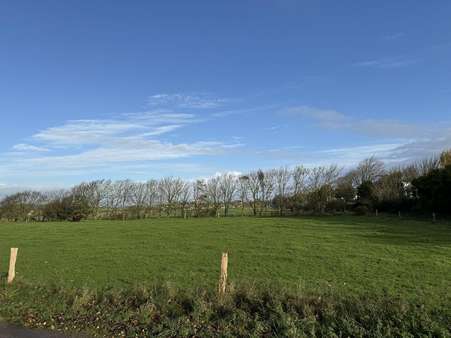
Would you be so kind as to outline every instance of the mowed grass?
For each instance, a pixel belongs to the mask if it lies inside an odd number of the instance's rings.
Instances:
[[[431,222],[383,217],[338,216],[334,217],[264,218],[245,217],[184,219],[168,218],[127,221],[86,221],[79,223],[0,223],[0,272],[6,272],[10,247],[18,247],[17,278],[24,281],[43,283],[52,282],[66,286],[121,287],[163,281],[179,287],[215,286],[218,280],[221,252],[229,252],[229,279],[231,283],[273,284],[302,290],[381,294],[388,293],[426,301],[444,301],[451,293],[451,227],[449,223],[433,224]]]

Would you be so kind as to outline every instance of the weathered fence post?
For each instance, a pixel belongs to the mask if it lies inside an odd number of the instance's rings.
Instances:
[[[17,258],[18,248],[11,248],[10,255],[9,269],[8,274],[7,283],[10,284],[12,283],[15,277],[15,267]]]
[[[224,295],[226,291],[227,278],[228,260],[228,253],[222,253],[221,263],[221,267],[219,283],[219,293],[220,295]]]
[[[398,211],[398,217],[401,218],[401,211]]]
[[[434,211],[432,214],[432,222],[435,223],[436,223],[436,214]]]
[[[378,214],[378,209],[376,209],[375,211],[375,215],[377,218]]]

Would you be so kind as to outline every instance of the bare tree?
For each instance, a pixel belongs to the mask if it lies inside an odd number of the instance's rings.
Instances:
[[[241,216],[243,216],[246,203],[248,202],[249,194],[249,177],[245,175],[243,175],[239,177],[239,191],[241,207]]]
[[[416,178],[421,176],[426,175],[433,170],[439,168],[441,161],[439,157],[434,155],[430,157],[422,159],[417,160],[414,162],[403,167],[396,169],[402,173],[402,179],[405,184],[409,184]]]
[[[35,215],[45,199],[44,195],[38,192],[34,191],[24,191],[5,197],[0,203],[0,214],[7,219],[16,221],[21,220],[27,220]]]
[[[127,179],[128,180],[117,181],[118,187],[118,195],[120,202],[120,206],[123,210],[127,207],[131,205],[132,201],[133,182],[131,180]]]
[[[127,179],[128,180],[123,180],[115,182],[115,193],[116,197],[115,197],[117,205],[121,210],[120,210],[123,221],[129,216],[127,215],[126,208],[132,205],[132,201],[133,184],[134,184],[131,180]]]
[[[266,171],[260,170],[238,177],[231,174],[225,174],[205,180],[199,180],[194,183],[171,177],[141,183],[128,180],[117,181],[103,180],[84,182],[68,190],[46,193],[27,191],[11,195],[0,200],[0,217],[15,220],[36,219],[36,216],[50,215],[48,219],[77,219],[76,215],[69,216],[64,209],[72,208],[77,213],[95,218],[108,216],[112,217],[132,215],[137,218],[146,217],[158,205],[160,214],[165,209],[168,216],[174,211],[177,216],[180,209],[184,216],[188,207],[193,204],[196,215],[200,216],[203,212],[213,210],[216,215],[223,204],[225,216],[229,215],[235,202],[241,201],[241,212],[243,216],[246,205],[250,207],[254,215],[262,215],[265,208],[276,206],[281,216],[289,205],[293,211],[313,210],[322,212],[329,208],[334,211],[339,204],[344,209],[347,203],[354,202],[356,195],[356,187],[365,182],[371,182],[374,200],[399,202],[405,199],[414,199],[417,195],[417,189],[411,183],[414,179],[451,164],[451,151],[445,151],[441,155],[419,160],[406,166],[386,170],[383,163],[373,156],[360,162],[357,167],[341,177],[341,169],[335,165],[317,167],[310,169],[299,166],[291,171],[285,167]],[[345,202],[340,204],[337,199]]]
[[[110,180],[103,182],[102,186],[103,192],[104,197],[101,205],[106,208],[106,210],[110,218],[111,217],[117,214],[119,207],[120,209],[120,204],[121,200],[118,187],[119,187],[119,184]]]
[[[152,211],[152,208],[157,204],[158,200],[158,183],[157,181],[152,179],[152,180],[147,181],[145,185],[146,191],[146,207],[150,213],[151,215]]]
[[[175,208],[177,203],[180,201],[182,191],[184,186],[184,182],[179,178],[168,177],[160,180],[159,185],[159,189],[161,196],[163,202],[164,202],[167,209],[167,215],[170,215],[171,210]]]
[[[427,174],[433,170],[438,168],[440,167],[441,159],[437,156],[433,156],[431,157],[422,159],[413,164],[414,165],[417,171],[417,176],[422,176]]]
[[[217,213],[220,207],[221,203],[221,197],[220,182],[219,177],[215,177],[208,179],[206,182],[206,195],[209,205],[212,206],[215,214]]]
[[[237,190],[238,184],[236,176],[228,173],[222,174],[219,178],[219,185],[220,193],[222,201],[224,208],[224,216],[228,216],[229,209],[234,197]]]
[[[289,184],[293,174],[289,171],[287,167],[281,167],[273,172],[275,177],[276,189],[277,194],[276,199],[279,211],[279,215],[282,216],[287,202],[288,194],[290,193],[289,188]]]
[[[440,167],[444,168],[451,165],[451,149],[444,151],[441,154],[439,159]]]
[[[181,206],[181,215],[186,218],[186,208],[189,202],[191,201],[192,195],[191,185],[187,182],[183,182],[180,193],[180,200],[179,202]]]
[[[337,180],[340,175],[341,169],[334,165],[326,167],[322,166],[313,168],[310,172],[309,177],[309,185],[308,200],[311,207],[315,210],[320,213],[324,212],[327,204],[334,196],[334,186]]]
[[[380,178],[374,185],[375,189],[375,193],[378,199],[382,201],[398,201],[403,199],[406,195],[403,179],[403,174],[401,170],[397,169],[392,169]]]
[[[357,186],[365,182],[370,182],[374,183],[383,175],[385,170],[384,167],[384,163],[373,156],[372,157],[362,160],[354,171],[354,176],[355,182],[353,183]]]
[[[263,210],[263,208],[267,208],[272,197],[273,191],[274,193],[275,179],[274,181],[275,176],[274,171],[268,171],[264,172],[260,169],[257,173],[259,185],[260,197],[261,202],[262,200],[262,205],[260,209],[260,215],[262,214]]]
[[[145,183],[137,182],[133,183],[132,183],[130,191],[130,202],[134,209],[136,214],[136,218],[138,218],[138,219],[142,217],[142,213],[144,209],[146,206],[147,198],[148,200],[147,193],[147,187]]]
[[[197,180],[197,181],[193,183],[193,199],[196,216],[200,216],[203,208],[207,203],[208,205],[207,186],[205,180]]]
[[[353,174],[354,173],[350,172],[345,175],[338,178],[336,182],[335,189],[335,196],[345,202],[344,206],[344,210],[347,202],[351,202],[355,199],[357,194],[356,187],[354,187],[354,179]]]
[[[260,201],[259,197],[260,193],[260,187],[259,172],[251,172],[250,174],[246,176],[246,181],[249,193],[251,200],[251,206],[253,213],[254,216],[256,216]]]
[[[72,194],[81,197],[89,205],[90,213],[96,218],[100,212],[102,205],[102,201],[106,198],[105,183],[108,181],[100,180],[96,180],[89,182],[79,184],[81,185],[75,186],[72,190]]]
[[[306,168],[302,166],[297,166],[293,171],[293,193],[295,196],[300,194],[305,191],[306,187],[307,179],[309,174],[309,170]]]
[[[332,186],[336,181],[340,175],[341,170],[342,169],[335,165],[331,165],[329,166],[322,166],[313,168],[309,170],[308,183],[308,188],[311,190],[316,190],[324,186]]]

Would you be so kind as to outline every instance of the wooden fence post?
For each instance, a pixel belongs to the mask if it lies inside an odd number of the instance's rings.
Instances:
[[[228,260],[228,253],[222,253],[221,263],[221,267],[219,283],[219,293],[220,295],[224,295],[226,291],[227,278]]]
[[[375,215],[377,218],[378,214],[378,209],[376,209],[375,211]]]
[[[432,219],[433,223],[436,223],[436,214],[434,211],[432,214]]]
[[[9,269],[8,274],[7,283],[10,284],[12,283],[15,277],[15,267],[17,258],[18,248],[11,248],[10,255]]]

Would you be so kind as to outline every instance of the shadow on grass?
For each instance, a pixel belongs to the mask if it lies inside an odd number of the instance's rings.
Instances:
[[[431,221],[414,218],[400,218],[392,216],[365,216],[344,215],[340,216],[301,216],[306,223],[302,226],[311,229],[320,226],[326,226],[334,228],[327,230],[339,232],[343,230],[348,231],[347,235],[354,237],[367,239],[378,244],[399,245],[413,246],[418,245],[446,246],[451,245],[451,223],[444,221],[436,223],[432,223]],[[297,226],[293,224],[293,227]]]

